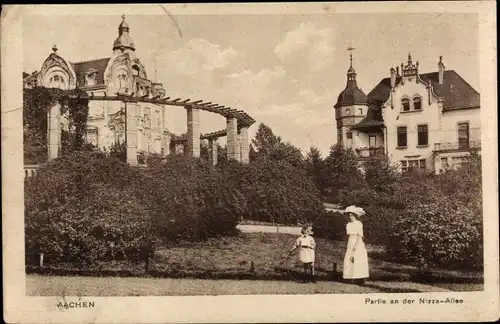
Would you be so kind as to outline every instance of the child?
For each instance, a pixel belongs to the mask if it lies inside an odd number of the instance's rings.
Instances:
[[[303,263],[304,269],[306,275],[309,280],[305,281],[314,281],[314,272],[315,250],[315,242],[312,236],[312,227],[305,225],[301,231],[302,235],[297,239],[293,248],[292,252],[298,248],[299,250],[299,260]]]

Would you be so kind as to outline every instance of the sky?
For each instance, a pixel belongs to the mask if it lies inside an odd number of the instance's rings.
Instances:
[[[421,73],[436,71],[440,55],[447,69],[454,69],[479,92],[478,14],[404,13],[369,13],[358,14],[326,13],[296,15],[208,15],[127,15],[126,20],[130,27],[130,35],[135,43],[137,56],[145,66],[149,77],[163,83],[168,96],[208,101],[245,111],[257,121],[248,131],[251,138],[261,122],[271,127],[274,133],[306,152],[311,146],[317,147],[325,155],[336,140],[336,126],[333,107],[340,92],[345,88],[349,57],[348,47],[353,46],[353,65],[357,73],[358,86],[367,94],[381,79],[389,76],[389,69],[407,61],[409,51],[415,61],[419,61]],[[23,55],[24,72],[38,71],[54,45],[58,46],[58,53],[71,63],[111,56],[113,43],[117,36],[122,15],[108,15],[52,16],[30,16],[24,20]],[[178,134],[186,132],[186,115],[182,108],[168,107],[169,129]],[[204,133],[225,128],[225,119],[204,111],[201,115],[201,131]]]

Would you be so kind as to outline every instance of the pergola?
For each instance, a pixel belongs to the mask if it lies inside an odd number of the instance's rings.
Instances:
[[[249,158],[248,128],[256,121],[244,111],[234,109],[215,103],[200,100],[192,101],[188,99],[155,96],[147,95],[134,97],[134,93],[130,94],[117,93],[113,95],[94,95],[91,91],[90,94],[69,96],[70,99],[105,101],[119,101],[125,103],[125,134],[127,149],[127,162],[132,165],[137,165],[137,143],[138,139],[137,122],[137,103],[150,103],[162,106],[176,106],[185,107],[187,114],[187,133],[185,137],[171,138],[171,134],[163,133],[164,139],[169,142],[172,140],[184,144],[187,140],[187,153],[196,157],[200,157],[200,140],[209,140],[209,154],[211,163],[217,164],[217,152],[216,139],[227,135],[227,158],[247,163]],[[49,139],[48,158],[52,159],[57,157],[60,149],[61,137],[60,107],[58,103],[49,110]],[[226,129],[215,131],[205,134],[201,134],[199,112],[206,111],[218,114],[226,118]]]

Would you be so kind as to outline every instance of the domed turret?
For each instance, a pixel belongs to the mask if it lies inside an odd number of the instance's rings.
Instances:
[[[357,86],[356,77],[356,73],[352,65],[352,52],[350,55],[350,66],[347,72],[347,81],[346,88],[339,94],[337,102],[334,107],[337,108],[346,106],[357,105],[367,105],[367,98],[364,92]]]
[[[123,52],[127,49],[133,51],[135,51],[135,45],[131,38],[129,34],[129,27],[126,21],[125,20],[125,16],[122,16],[122,21],[118,28],[119,32],[118,38],[115,41],[113,47],[113,51],[115,51],[119,50]]]

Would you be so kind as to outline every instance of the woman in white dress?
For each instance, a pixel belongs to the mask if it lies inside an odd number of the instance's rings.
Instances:
[[[369,271],[367,251],[363,239],[363,224],[357,219],[361,216],[365,215],[365,212],[362,208],[354,206],[348,206],[345,211],[350,218],[350,222],[346,226],[347,235],[349,236],[343,266],[343,278],[352,282],[356,282],[363,284],[365,279],[369,277]]]

